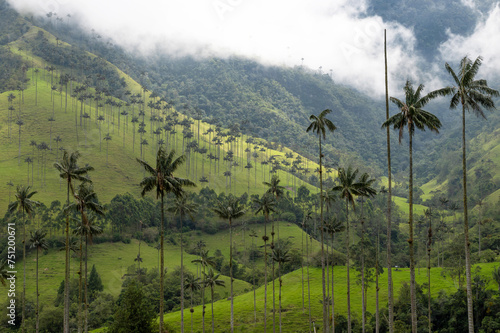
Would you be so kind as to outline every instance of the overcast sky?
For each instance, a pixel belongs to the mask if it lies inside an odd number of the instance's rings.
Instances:
[[[306,1],[302,0],[83,0],[8,0],[18,10],[34,12],[43,15],[52,11],[67,19],[66,15],[71,14],[71,20],[80,22],[87,30],[94,29],[104,37],[112,37],[116,43],[147,53],[161,44],[167,52],[175,55],[224,56],[233,54],[250,57],[266,64],[293,66],[303,64],[328,74],[332,70],[335,81],[352,86],[374,97],[381,97],[384,92],[383,30],[387,29],[390,72],[391,92],[399,90],[406,78],[425,83],[429,89],[442,86],[435,74],[443,71],[444,61],[456,62],[466,54],[473,58],[480,54],[485,58],[485,65],[491,74],[499,75],[500,67],[500,9],[496,8],[478,24],[472,36],[449,35],[449,39],[435,53],[443,59],[437,59],[434,68],[424,73],[420,71],[422,60],[415,53],[416,40],[412,31],[395,22],[385,22],[378,16],[365,17],[367,0]],[[461,0],[471,4],[471,0]]]

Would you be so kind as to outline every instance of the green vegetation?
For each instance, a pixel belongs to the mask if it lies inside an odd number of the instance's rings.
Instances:
[[[353,90],[334,83],[332,77],[303,68],[267,67],[246,59],[174,59],[160,54],[147,62],[101,41],[94,31],[89,35],[54,16],[23,18],[0,0],[0,60],[7,65],[0,68],[0,174],[0,211],[6,212],[0,221],[0,291],[9,285],[6,258],[15,258],[18,272],[24,276],[23,290],[14,299],[22,308],[10,326],[3,302],[1,325],[12,331],[69,332],[190,331],[326,331],[330,328],[348,332],[471,331],[494,332],[499,327],[498,266],[500,242],[499,115],[484,125],[471,120],[469,156],[460,169],[459,128],[445,129],[443,118],[421,109],[436,96],[464,90],[448,87],[421,97],[423,85],[414,90],[410,82],[404,87],[405,99],[390,98],[401,111],[384,123],[400,131],[400,148],[393,137],[392,202],[385,197],[388,177],[383,176],[386,162],[382,106]],[[481,92],[472,96],[490,110],[499,94],[482,80],[471,82],[482,60],[463,59],[461,66],[472,72],[455,85],[467,83]],[[465,100],[471,110],[482,115],[472,100],[456,95],[450,100],[453,108]],[[420,133],[414,143],[414,128],[445,132],[436,138]],[[387,308],[389,272],[393,279],[395,303]],[[389,203],[393,228],[384,229]],[[15,250],[9,242],[14,224],[17,241]],[[470,191],[465,192],[466,176],[471,180]],[[394,310],[394,322],[387,323],[388,314]],[[401,133],[409,130],[408,147]],[[464,189],[464,204],[457,203]],[[374,10],[383,5],[374,1]]]

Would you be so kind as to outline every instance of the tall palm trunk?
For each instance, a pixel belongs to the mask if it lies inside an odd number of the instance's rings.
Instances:
[[[474,333],[473,308],[471,277],[470,243],[469,240],[468,212],[467,201],[467,179],[466,156],[465,125],[465,107],[463,99],[462,104],[463,109],[462,116],[462,156],[463,178],[463,194],[464,216],[464,225],[465,247],[465,258],[466,272],[467,294],[467,309],[468,323],[469,333]]]
[[[352,328],[351,323],[351,312],[350,291],[350,255],[349,238],[350,234],[349,215],[349,211],[348,207],[349,202],[347,198],[346,199],[346,257],[347,279],[347,298],[348,328],[348,333],[351,333]]]
[[[431,328],[431,278],[430,280],[431,274],[431,256],[432,234],[432,227],[431,216],[429,216],[428,240],[427,247],[427,268],[428,290],[428,327],[429,333],[432,333]]]
[[[85,242],[85,260],[84,291],[84,303],[85,307],[84,314],[84,332],[87,333],[88,331],[88,304],[89,306],[88,297],[88,278],[87,280],[88,274],[88,265],[87,267],[88,259],[88,239],[89,235],[87,234],[86,233]]]
[[[40,332],[39,331],[39,287],[38,280],[39,282],[38,273],[38,260],[39,258],[38,249],[34,250],[36,251],[36,333]]]
[[[205,308],[206,310],[205,301],[205,289],[206,281],[205,274],[202,275],[204,280],[202,283],[202,293],[201,291],[202,297],[202,332],[205,333]],[[205,266],[202,262],[203,272],[204,273],[205,273]]]
[[[417,319],[416,296],[415,267],[414,252],[414,243],[413,220],[413,159],[412,144],[413,140],[413,136],[410,132],[409,137],[409,202],[409,240],[408,238],[410,257],[410,288],[411,310],[411,319],[412,333],[417,333]]]
[[[361,222],[361,256],[361,273],[362,295],[362,332],[365,333],[366,331],[366,299],[365,282],[364,269],[365,271],[364,262],[364,225],[363,206],[363,202],[362,200],[361,207],[361,216],[362,214]]]
[[[335,264],[334,255],[334,234],[332,234],[331,245],[332,251],[332,255],[331,274],[331,303],[332,311],[331,315],[332,321],[332,333],[335,333],[335,319],[334,300],[334,268]]]
[[[278,265],[279,284],[279,324],[279,332],[281,333],[282,331],[282,314],[281,309],[282,293],[282,289],[281,268],[281,262],[279,262]]]
[[[323,308],[323,331],[328,332],[328,327],[329,322],[328,321],[328,302],[326,296],[325,266],[324,243],[323,213],[323,198],[322,163],[322,156],[321,134],[319,137],[319,165],[320,187],[320,223],[321,245],[321,254],[322,276],[322,288],[323,304],[322,302]]]
[[[306,270],[307,276],[307,281],[308,287],[307,285],[308,291],[308,302],[309,322],[309,332],[313,331],[312,330],[312,322],[311,303],[310,283],[309,266],[309,249],[307,237],[310,235],[306,235],[306,248],[307,266]],[[309,237],[310,239],[308,240],[311,240],[311,237]]]
[[[376,256],[375,267],[376,299],[376,322],[375,333],[379,333],[380,322],[379,313],[379,251],[380,237],[379,226],[379,222],[377,219],[377,237]]]
[[[264,259],[265,263],[264,274],[265,274],[264,279],[264,326],[264,331],[266,331],[267,327],[267,279],[268,271],[267,244],[267,223],[268,217],[267,215],[265,219],[264,230]]]
[[[159,312],[160,310],[159,317],[159,333],[163,333],[163,324],[164,302],[164,196],[162,192],[161,197],[161,217],[160,240],[160,246],[161,250],[160,261],[160,305]]]
[[[276,331],[276,323],[275,294],[275,262],[276,261],[272,260],[272,285],[273,305],[273,311],[272,309],[273,317],[273,333],[277,332]],[[273,217],[272,221],[271,242],[271,251],[274,251],[274,233],[275,235],[274,228],[274,214]]]
[[[82,315],[83,299],[82,282],[83,264],[83,234],[80,234],[79,257],[79,269],[78,302],[78,332],[82,332],[83,330],[83,319]]]
[[[214,312],[214,306],[213,308],[214,300],[214,291],[212,286],[211,289],[211,302],[212,318],[212,333],[216,332],[215,331],[215,327]]]
[[[230,217],[229,219],[230,233],[230,261],[229,265],[230,269],[230,285],[231,305],[231,317],[230,319],[231,333],[235,332],[234,331],[234,304],[233,283],[233,271],[232,252],[233,248],[232,235],[232,221]]]
[[[184,333],[184,275],[183,254],[183,226],[182,213],[180,213],[180,249],[181,255],[180,253],[181,259],[181,288],[180,292],[181,302],[181,333]]]
[[[23,214],[22,218],[23,222],[23,283],[22,304],[22,321],[21,325],[22,331],[24,333],[25,331],[25,317],[26,299],[25,294],[26,296],[26,230],[25,213],[23,208]]]
[[[391,222],[392,216],[391,208],[392,200],[392,185],[391,162],[390,135],[389,126],[386,129],[387,144],[388,176],[388,187],[387,210],[387,263],[388,285],[388,319],[389,333],[394,333],[394,308],[392,272],[391,255],[392,220]],[[385,80],[386,102],[386,122],[389,118],[389,107],[388,84],[387,58],[386,35],[386,31],[384,28],[384,48],[385,70]]]
[[[65,249],[65,273],[64,306],[64,320],[63,324],[64,328],[64,333],[69,333],[69,289],[70,271],[69,240],[69,213],[67,213],[66,220],[66,225],[65,234],[66,238]],[[69,205],[69,197],[71,178],[68,177],[67,190],[67,205]]]
[[[301,259],[302,257],[301,264],[301,278],[302,296],[302,308],[304,315],[305,313],[305,306],[304,287],[304,265],[303,261],[304,253],[304,236],[305,230],[302,230],[302,247],[301,245],[302,254]]]
[[[193,305],[193,300],[194,296],[193,293],[193,289],[191,289],[191,305],[190,309],[191,317],[191,333],[195,332],[193,330],[193,326],[194,322],[193,317],[194,310]]]

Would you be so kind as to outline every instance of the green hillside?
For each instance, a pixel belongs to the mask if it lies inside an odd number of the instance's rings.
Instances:
[[[133,144],[133,126],[130,122],[130,117],[121,116],[119,121],[116,107],[113,114],[109,106],[98,112],[104,119],[98,124],[95,120],[95,102],[84,106],[85,112],[91,116],[86,125],[80,125],[79,113],[82,105],[69,95],[66,109],[66,93],[52,92],[50,88],[51,73],[40,69],[34,83],[32,80],[23,92],[24,98],[16,91],[10,91],[0,94],[0,123],[0,134],[4,143],[1,147],[2,159],[0,163],[0,171],[6,181],[1,184],[0,191],[4,194],[0,200],[0,208],[5,211],[9,198],[8,193],[15,190],[15,186],[8,186],[7,182],[26,184],[29,178],[34,187],[44,195],[42,201],[47,204],[56,199],[63,201],[65,196],[56,171],[51,165],[61,157],[60,147],[71,151],[78,150],[82,154],[81,161],[93,166],[97,170],[90,175],[103,201],[107,203],[115,194],[128,192],[139,194],[138,184],[142,175],[141,169],[135,159],[140,157],[141,146],[138,133]],[[284,147],[278,150],[265,148],[266,142],[258,139],[257,144],[246,144],[247,136],[242,135],[229,147],[226,143],[220,147],[220,160],[231,147],[235,151],[234,160],[239,163],[238,167],[232,167],[231,188],[227,191],[240,195],[248,190],[250,184],[249,194],[259,194],[264,192],[263,180],[270,178],[270,165],[260,164],[272,156],[277,159],[284,159],[285,153],[294,153]],[[223,161],[218,166],[218,170],[214,171],[215,163],[193,151],[190,155],[190,169],[181,168],[179,176],[195,180],[200,188],[205,185],[197,181],[204,171],[210,186],[218,192],[226,190],[226,178],[223,174],[228,168],[228,164]],[[167,136],[163,131],[157,140],[164,139],[169,148],[182,153],[183,140],[182,133]],[[157,137],[151,138],[152,134],[147,133],[143,137],[152,144],[142,145],[145,160],[153,164]],[[279,177],[288,181],[287,186],[291,191],[303,184],[313,187],[282,170],[278,170]],[[213,127],[201,121],[199,125],[200,145],[208,148],[211,135],[205,134],[208,129]],[[259,156],[250,158],[251,163],[257,162],[256,166],[250,170],[244,168],[247,163],[247,155],[243,150],[248,147],[258,147]],[[9,105],[7,101],[10,94],[15,95],[13,117],[9,118]],[[21,153],[19,156],[19,126],[15,124],[21,108],[20,116],[23,123],[21,127]],[[308,167],[309,173],[316,168],[316,164],[303,158],[301,164]],[[45,151],[29,144],[33,141],[38,144],[45,142],[49,148]],[[198,133],[198,122],[193,122],[189,126],[192,133]],[[145,128],[150,129],[153,124],[145,117]],[[35,161],[30,166],[26,162],[27,157]],[[104,139],[108,132],[112,139],[108,142]],[[189,119],[179,113],[178,120]],[[59,144],[53,140],[59,136],[62,140]],[[167,115],[174,113],[175,109],[169,109]],[[211,146],[211,152],[215,155],[215,148]],[[33,74],[29,71],[28,78]]]

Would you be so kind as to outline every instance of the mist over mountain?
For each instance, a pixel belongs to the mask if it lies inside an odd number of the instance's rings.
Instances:
[[[461,38],[469,38],[473,32],[480,36],[482,31],[490,32],[483,38],[475,38],[475,45],[466,49],[471,57],[482,54],[488,64],[498,61],[498,52],[486,52],[497,44],[490,41],[493,31],[499,32],[495,1],[478,2],[468,1],[442,1],[437,4],[431,1],[393,2],[370,0],[302,3],[302,1],[227,1],[223,0],[205,1],[198,0],[170,2],[146,1],[142,3],[117,1],[68,1],[64,0],[43,2],[32,0],[18,0],[9,2],[20,11],[45,17],[49,13],[53,13],[52,20],[63,22],[77,22],[87,31],[93,30],[102,37],[127,48],[147,55],[159,51],[176,56],[191,56],[196,58],[237,56],[250,58],[267,65],[305,66],[324,73],[332,73],[335,81],[352,86],[374,97],[381,98],[384,92],[383,81],[383,30],[387,29],[389,57],[390,61],[391,95],[409,78],[426,82],[429,88],[436,88],[444,83],[438,78],[444,74],[443,62],[459,60],[464,51],[445,47]]]

